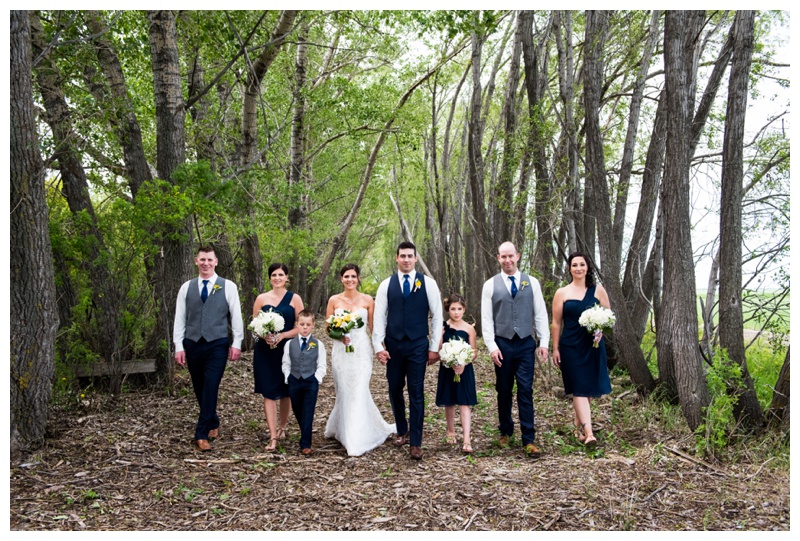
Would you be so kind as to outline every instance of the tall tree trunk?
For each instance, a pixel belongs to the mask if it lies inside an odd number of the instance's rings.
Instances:
[[[44,437],[48,419],[54,373],[55,342],[58,320],[53,266],[50,243],[47,206],[44,191],[44,167],[38,148],[32,88],[32,59],[28,11],[10,11],[10,51],[9,106],[10,128],[10,230],[9,247],[11,283],[10,291],[10,449],[13,456],[29,445],[39,444]]]
[[[294,235],[305,229],[307,221],[307,193],[310,188],[308,179],[303,179],[305,140],[306,88],[307,72],[308,22],[304,20],[297,35],[297,48],[295,58],[295,73],[293,93],[293,108],[290,150],[289,185],[303,187],[297,190],[298,196],[289,212],[288,219],[289,228]],[[298,284],[294,289],[302,298],[307,299],[308,295],[308,266],[300,259],[299,254],[293,253],[291,261]]]
[[[528,151],[531,158],[536,181],[535,188],[535,212],[537,229],[536,246],[533,257],[532,266],[541,282],[545,298],[551,298],[555,290],[555,281],[553,271],[553,252],[554,240],[552,220],[552,180],[548,170],[546,149],[549,144],[544,128],[545,121],[543,109],[544,92],[547,81],[547,38],[552,24],[548,24],[535,46],[533,37],[533,11],[523,10],[519,15],[521,30],[521,42],[524,65],[525,85],[528,101]]]
[[[93,35],[92,40],[95,46],[99,62],[112,96],[112,102],[104,104],[112,111],[111,120],[117,134],[123,153],[129,185],[134,198],[142,185],[152,179],[150,167],[145,157],[141,131],[127,87],[121,64],[117,54],[111,43],[106,39],[104,30],[106,25],[98,11],[86,11],[87,24]]]
[[[522,26],[517,24],[512,47],[512,52],[503,107],[504,129],[502,161],[498,182],[494,183],[492,194],[492,203],[494,207],[494,236],[497,244],[512,239],[513,207],[514,192],[513,185],[514,176],[519,166],[519,147],[516,134],[517,128],[517,117],[515,104],[520,78],[520,69]]]
[[[171,183],[175,182],[171,175],[185,162],[185,106],[182,92],[175,17],[171,11],[148,11],[147,15],[150,23],[150,46],[153,66],[157,139],[157,171],[160,178]],[[175,313],[175,299],[181,284],[193,274],[192,233],[190,222],[187,218],[178,232],[172,231],[161,232],[161,257],[157,258],[154,286],[158,310],[158,326],[166,343],[170,345],[168,353],[172,353],[172,332]],[[171,380],[174,373],[174,364],[171,360],[172,354],[158,359],[158,372]]]
[[[53,156],[61,173],[62,189],[74,219],[75,233],[85,239],[79,257],[81,266],[88,277],[96,313],[91,319],[91,346],[111,367],[110,389],[112,394],[118,394],[121,390],[122,375],[121,362],[125,360],[121,345],[121,311],[124,301],[118,293],[113,276],[108,267],[109,260],[103,236],[98,225],[80,152],[75,146],[76,139],[71,119],[71,112],[62,89],[63,77],[55,63],[47,52],[47,42],[38,15],[31,11],[31,41],[35,54],[41,59],[35,69],[46,112],[45,118],[52,130],[55,149]]]
[[[484,167],[482,150],[483,130],[481,123],[481,57],[485,36],[474,31],[471,36],[472,82],[472,93],[469,109],[469,128],[467,152],[468,162],[468,176],[471,194],[470,200],[473,220],[472,227],[479,252],[476,259],[477,266],[476,275],[488,275],[492,266],[492,255],[495,251],[488,233],[487,226],[486,207],[484,187]]]
[[[690,192],[690,141],[694,82],[693,73],[694,51],[704,19],[704,11],[667,11],[664,42],[666,90],[668,113],[665,170],[661,194],[664,223],[664,252],[670,256],[664,258],[663,270],[664,278],[663,297],[660,317],[657,323],[657,344],[659,370],[668,395],[672,387],[677,393],[682,411],[691,429],[695,429],[703,422],[703,410],[710,402],[698,345],[698,327],[695,295],[694,266],[691,241]]]
[[[586,119],[586,155],[587,181],[596,195],[594,209],[598,227],[603,281],[608,293],[612,308],[617,316],[613,340],[620,359],[640,392],[651,392],[655,384],[640,348],[635,340],[620,281],[620,246],[614,243],[613,239],[609,192],[606,179],[603,145],[599,120],[599,109],[601,100],[603,67],[601,58],[608,22],[608,13],[603,11],[587,11],[584,75],[584,99]]]
[[[260,155],[258,147],[258,130],[257,113],[262,81],[281,48],[285,44],[297,14],[297,10],[283,10],[277,23],[263,52],[248,69],[243,103],[242,122],[242,153],[240,157],[241,163],[246,167],[256,162]],[[242,273],[241,285],[242,297],[245,306],[264,290],[263,265],[259,240],[255,231],[248,231],[244,233],[241,265]],[[249,217],[248,223],[254,223],[254,209],[247,198],[248,202],[242,212]],[[250,350],[253,346],[252,336],[247,332],[243,344],[243,350]]]
[[[790,348],[787,347],[785,359],[775,385],[772,399],[768,415],[771,424],[780,426],[787,430],[790,426]]]
[[[723,149],[720,225],[721,234],[720,247],[720,281],[719,285],[720,301],[719,320],[720,346],[727,351],[729,360],[740,367],[744,388],[734,390],[738,399],[734,407],[737,418],[745,427],[753,429],[763,426],[764,416],[747,365],[744,346],[742,296],[742,225],[744,128],[747,105],[749,75],[753,48],[755,11],[738,10],[730,33],[734,35],[733,58],[729,83]]]

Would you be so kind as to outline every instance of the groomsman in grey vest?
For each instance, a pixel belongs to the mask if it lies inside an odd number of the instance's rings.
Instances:
[[[216,275],[215,271],[218,261],[212,247],[201,245],[194,260],[199,272],[199,277],[185,282],[178,292],[173,334],[176,362],[181,366],[188,366],[200,411],[195,429],[195,441],[201,451],[211,451],[209,440],[218,437],[220,422],[217,412],[218,389],[229,357],[233,362],[239,358],[243,334],[243,325],[237,285]],[[230,324],[233,334],[233,344],[229,339],[228,328]]]
[[[433,279],[415,271],[415,265],[418,259],[414,243],[403,242],[398,245],[396,259],[399,271],[382,282],[377,290],[374,312],[373,344],[378,360],[387,367],[387,378],[390,401],[396,423],[397,437],[394,442],[397,447],[410,443],[410,457],[415,460],[422,460],[421,444],[424,418],[424,381],[426,366],[439,360],[438,350],[442,334],[442,302],[438,286]],[[409,416],[407,421],[405,411],[404,388],[408,382]],[[429,313],[431,317],[430,331],[428,325]]]
[[[520,271],[517,267],[520,256],[512,242],[505,242],[499,246],[497,258],[503,271],[486,281],[482,291],[481,314],[482,334],[495,366],[496,384],[500,438],[500,447],[508,447],[514,428],[512,416],[513,388],[516,378],[520,428],[524,450],[529,457],[538,458],[541,452],[534,444],[535,435],[533,393],[535,358],[547,360],[550,334],[545,303],[538,280]],[[538,341],[534,339],[534,330]]]

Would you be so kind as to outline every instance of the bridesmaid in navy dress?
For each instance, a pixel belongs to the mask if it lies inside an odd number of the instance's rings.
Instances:
[[[440,363],[435,404],[440,407],[445,407],[445,413],[447,425],[447,443],[453,444],[457,442],[454,423],[455,407],[459,406],[460,416],[463,433],[463,444],[462,451],[467,454],[472,453],[471,438],[471,411],[470,407],[477,404],[476,384],[473,366],[471,363],[464,366],[449,368]],[[443,334],[440,346],[448,341],[460,339],[470,344],[473,351],[472,360],[477,354],[475,327],[462,320],[466,309],[464,298],[457,294],[452,294],[444,302],[444,307],[450,317],[443,325]],[[460,377],[460,381],[455,383],[454,378],[457,373]]]
[[[284,439],[291,406],[288,390],[282,371],[282,361],[284,345],[298,334],[295,324],[296,315],[304,309],[303,301],[300,296],[286,289],[288,282],[288,267],[282,263],[274,263],[269,267],[270,291],[261,294],[256,298],[253,308],[253,318],[261,311],[274,311],[280,313],[285,322],[283,331],[257,341],[254,348],[253,359],[255,391],[263,396],[265,415],[269,431],[270,441],[264,450],[271,451],[276,449],[278,439]],[[278,410],[280,418],[278,425]]]
[[[553,364],[561,369],[565,392],[573,396],[575,436],[590,448],[597,445],[592,429],[590,405],[591,399],[611,392],[604,338],[600,330],[593,335],[577,323],[583,311],[597,304],[610,308],[608,296],[604,288],[595,283],[593,267],[587,255],[575,251],[568,258],[569,271],[572,279],[568,285],[559,289],[555,294],[552,307],[553,319],[551,331]],[[599,342],[599,347],[593,347],[594,342]]]

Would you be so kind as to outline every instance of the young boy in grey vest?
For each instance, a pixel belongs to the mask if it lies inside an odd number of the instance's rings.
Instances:
[[[306,309],[298,314],[296,326],[299,330],[299,334],[288,342],[285,347],[282,363],[282,370],[288,385],[292,408],[301,431],[300,446],[302,455],[309,455],[313,452],[311,448],[313,419],[320,384],[326,373],[327,360],[324,345],[311,335],[314,325],[314,314]]]

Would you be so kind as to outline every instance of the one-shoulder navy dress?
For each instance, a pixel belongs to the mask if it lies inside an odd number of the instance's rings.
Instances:
[[[254,378],[255,387],[253,393],[260,393],[265,398],[276,400],[289,396],[288,388],[282,372],[282,359],[285,345],[290,339],[282,339],[273,350],[262,338],[255,343],[253,358]],[[284,331],[289,331],[295,327],[295,310],[291,303],[294,293],[288,290],[277,306],[267,305],[262,306],[262,311],[266,312],[270,310],[280,313],[284,320]]]
[[[562,332],[559,342],[560,364],[565,393],[580,397],[597,397],[610,393],[611,389],[607,365],[607,357],[605,345],[605,337],[601,339],[598,349],[593,347],[593,335],[578,323],[581,314],[587,309],[600,302],[594,296],[596,285],[588,288],[583,300],[571,299],[564,302],[562,313]]]
[[[475,376],[472,362],[466,365],[460,377],[460,382],[454,382],[455,373],[453,369],[446,367],[440,362],[437,386],[436,405],[442,407],[460,405],[477,405],[477,400]],[[443,342],[447,342],[453,339],[462,339],[469,344],[469,336],[466,331],[453,329],[444,322]]]

